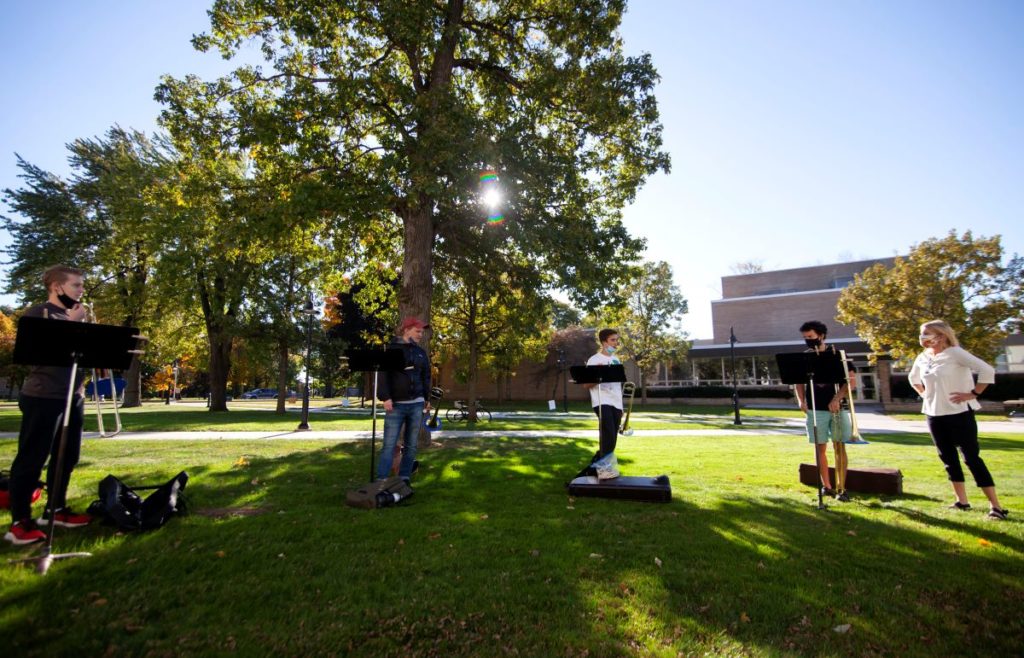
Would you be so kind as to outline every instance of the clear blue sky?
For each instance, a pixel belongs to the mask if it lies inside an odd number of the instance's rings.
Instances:
[[[658,91],[667,148],[673,158],[672,174],[653,177],[625,213],[631,231],[649,239],[648,259],[669,261],[691,310],[683,326],[695,338],[711,337],[710,301],[720,297],[719,281],[735,263],[754,260],[774,269],[906,253],[912,244],[955,230],[1001,236],[1009,253],[1024,253],[1024,3],[1013,0],[833,0],[633,0],[622,30],[629,53],[650,52],[662,78]],[[206,29],[206,0],[79,3],[66,0],[48,3],[10,3],[0,26],[2,111],[0,126],[0,189],[19,185],[14,153],[58,174],[67,174],[65,143],[102,134],[114,123],[152,132],[160,108],[151,96],[161,74],[215,76],[231,68],[216,55],[192,52],[189,37]]]

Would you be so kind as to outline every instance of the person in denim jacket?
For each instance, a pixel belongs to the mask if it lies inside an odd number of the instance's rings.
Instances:
[[[376,475],[380,479],[387,478],[392,470],[395,449],[404,424],[404,441],[398,475],[408,482],[414,469],[418,437],[424,412],[430,412],[429,393],[431,386],[431,367],[428,354],[419,344],[428,325],[416,317],[405,317],[398,328],[397,334],[388,349],[402,349],[405,360],[405,370],[384,373],[378,389],[378,397],[383,403],[385,413],[383,445]]]

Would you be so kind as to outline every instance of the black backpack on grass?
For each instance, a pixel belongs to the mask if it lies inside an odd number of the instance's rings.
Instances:
[[[122,530],[148,530],[161,527],[174,514],[187,513],[187,505],[182,492],[190,477],[183,471],[166,483],[158,486],[132,487],[110,474],[99,483],[99,498],[88,507],[88,513]],[[135,490],[154,490],[143,500]]]

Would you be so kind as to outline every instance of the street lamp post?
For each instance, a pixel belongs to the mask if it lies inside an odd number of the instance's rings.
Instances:
[[[307,300],[302,312],[307,318],[306,336],[305,371],[305,376],[302,407],[302,414],[301,421],[297,428],[298,431],[304,431],[310,429],[308,422],[309,406],[309,377],[311,346],[312,330],[313,318],[316,313],[311,296]]]
[[[733,327],[730,327],[730,354],[733,383],[733,396],[734,418],[734,425],[741,425],[739,406],[738,383],[736,373],[734,347],[737,339],[733,331]]]

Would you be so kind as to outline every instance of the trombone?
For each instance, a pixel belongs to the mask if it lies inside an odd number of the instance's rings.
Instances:
[[[845,378],[848,383],[847,392],[847,400],[850,408],[851,424],[851,440],[861,442],[862,438],[859,432],[855,411],[853,392],[853,384],[850,380],[850,375],[845,350],[839,350]]]
[[[631,412],[635,395],[636,383],[628,381],[623,384],[622,390],[623,396],[629,396],[628,408],[619,431],[623,436],[632,436],[634,432],[629,426]]]
[[[108,380],[110,384],[111,398],[115,421],[115,429],[113,433],[107,434],[105,430],[102,406],[99,391],[100,379],[95,368],[92,368],[93,394],[97,416],[97,421],[100,437],[105,438],[116,436],[122,431],[122,426],[118,408],[117,393],[113,373],[111,370],[107,369]],[[96,323],[96,318],[92,304],[81,303],[86,310],[86,321],[90,323]]]

